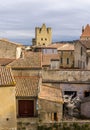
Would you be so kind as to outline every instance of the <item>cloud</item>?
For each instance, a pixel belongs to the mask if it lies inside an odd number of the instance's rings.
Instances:
[[[28,38],[32,39],[34,37],[35,33],[35,27],[37,26],[41,27],[42,25],[42,23],[46,23],[46,26],[52,27],[53,31],[53,40],[65,38],[63,40],[67,38],[67,39],[77,38],[80,36],[82,26],[88,24],[86,23],[90,23],[90,8],[90,0],[47,0],[43,1],[39,0],[14,0],[16,1],[10,0],[0,0],[0,37],[13,38],[17,38],[17,40],[20,36],[20,39]]]

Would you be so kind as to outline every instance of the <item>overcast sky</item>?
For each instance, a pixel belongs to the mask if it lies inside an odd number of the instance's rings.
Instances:
[[[18,43],[20,40],[24,43],[25,42],[31,43],[32,38],[35,37],[35,27],[37,27],[37,26],[41,27],[43,23],[45,23],[47,27],[51,27],[53,32],[52,36],[53,42],[56,41],[74,40],[79,39],[79,38],[81,34],[82,26],[90,23],[90,0],[0,0],[0,38],[6,38],[10,40],[16,40]]]

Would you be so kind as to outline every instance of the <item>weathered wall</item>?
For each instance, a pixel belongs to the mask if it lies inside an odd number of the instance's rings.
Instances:
[[[10,130],[10,128],[16,129],[14,128],[16,128],[16,108],[15,93],[15,87],[0,87],[0,130],[3,128],[4,130],[8,129],[6,130]]]
[[[90,84],[90,70],[86,71],[88,70],[84,71],[86,70],[44,70],[43,69],[42,74],[43,81],[47,81],[62,82],[82,82],[80,83],[85,82],[89,82]]]
[[[70,84],[66,83],[68,84],[60,84],[60,88],[61,88],[63,95],[65,91],[75,91],[78,97],[79,96],[81,99],[84,98],[85,94],[85,91],[90,91],[90,85],[88,84]]]
[[[81,105],[81,115],[85,117],[90,119],[90,99],[89,101],[83,102]]]
[[[54,118],[54,113],[57,113],[57,122],[60,122],[62,118],[62,110],[63,112],[62,108],[63,104],[62,103],[52,102],[47,100],[39,99],[39,115],[40,113],[39,117],[39,121],[47,123],[55,121]]]
[[[15,69],[17,70],[13,69],[12,71],[14,76],[35,76],[39,75],[39,74],[41,70],[39,69],[17,69],[19,70]]]
[[[75,44],[75,49],[74,53],[75,59],[75,67],[84,68],[86,68],[86,48],[78,42],[78,43]],[[81,52],[81,47],[82,49],[82,55]]]

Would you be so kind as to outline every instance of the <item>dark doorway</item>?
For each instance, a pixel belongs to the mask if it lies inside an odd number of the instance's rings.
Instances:
[[[19,117],[33,117],[34,115],[34,100],[19,100],[18,103],[18,111]]]

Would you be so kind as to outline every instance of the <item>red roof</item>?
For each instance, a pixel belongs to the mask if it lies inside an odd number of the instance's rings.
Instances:
[[[81,37],[90,36],[90,25],[88,24],[87,24],[81,35]]]

